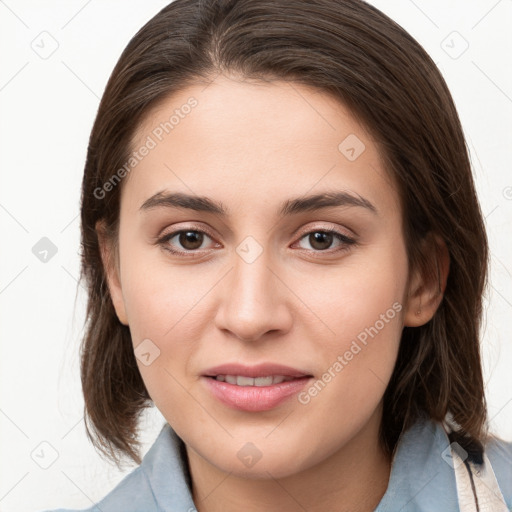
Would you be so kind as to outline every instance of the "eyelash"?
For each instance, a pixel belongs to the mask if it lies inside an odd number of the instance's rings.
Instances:
[[[314,229],[304,233],[300,237],[298,241],[314,233],[326,233],[334,235],[342,244],[341,246],[333,250],[329,249],[322,250],[298,249],[302,251],[324,254],[330,254],[347,251],[354,245],[357,243],[355,239],[349,237],[332,228],[322,228],[320,229]],[[200,249],[184,251],[172,249],[169,245],[169,241],[177,235],[188,232],[201,233],[213,239],[212,235],[202,229],[198,229],[191,227],[177,230],[162,236],[157,242],[164,249],[175,255],[179,255],[187,257],[192,257],[200,251]]]

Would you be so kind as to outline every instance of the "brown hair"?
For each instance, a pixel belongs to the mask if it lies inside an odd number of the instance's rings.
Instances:
[[[122,183],[101,195],[97,192],[128,160],[135,131],[151,108],[167,96],[192,84],[213,79],[217,73],[229,73],[260,80],[283,80],[309,85],[337,97],[368,130],[380,147],[386,167],[398,187],[403,213],[403,229],[410,269],[419,268],[431,279],[438,279],[436,264],[425,244],[435,234],[445,241],[450,257],[450,269],[443,299],[432,320],[417,328],[404,327],[395,370],[385,393],[381,438],[382,446],[391,454],[401,432],[411,426],[422,414],[440,422],[451,412],[463,447],[481,449],[486,433],[486,408],[480,357],[479,336],[482,308],[482,295],[487,277],[488,247],[483,220],[473,182],[468,152],[456,109],[444,79],[427,53],[404,29],[375,8],[360,0],[176,0],[159,12],[130,41],[116,65],[106,87],[90,137],[84,173],[81,203],[82,273],[88,288],[86,331],[82,346],[81,370],[87,434],[96,447],[115,462],[124,454],[139,462],[137,427],[141,411],[152,403],[138,369],[128,328],[119,322],[111,300],[100,255],[96,223],[103,220],[114,243],[116,239]]]

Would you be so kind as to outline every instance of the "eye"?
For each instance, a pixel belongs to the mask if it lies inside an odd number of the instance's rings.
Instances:
[[[185,254],[192,253],[200,249],[204,249],[203,244],[206,238],[212,239],[205,231],[194,229],[183,229],[166,234],[158,240],[158,243],[165,249],[174,254]],[[175,239],[174,244],[178,244],[184,249],[182,250],[173,248],[173,243],[171,242]]]
[[[208,249],[203,246],[207,238],[212,240],[212,237],[205,231],[198,229],[191,228],[178,230],[172,232],[164,235],[158,240],[158,244],[173,254],[188,256],[193,256],[201,250]],[[335,252],[348,250],[352,245],[357,244],[355,240],[334,229],[326,228],[321,229],[317,229],[307,232],[301,236],[298,243],[303,240],[307,241],[310,247],[300,247],[300,249],[315,252],[327,252],[331,253]],[[335,241],[338,241],[338,246],[333,249],[331,247]]]
[[[326,228],[328,229],[318,229],[308,232],[301,237],[299,241],[306,240],[314,252],[321,252],[325,251],[334,252],[348,250],[350,246],[356,244],[355,240],[334,229]],[[333,250],[329,250],[335,240],[339,241],[339,245]],[[310,249],[306,247],[305,249]]]

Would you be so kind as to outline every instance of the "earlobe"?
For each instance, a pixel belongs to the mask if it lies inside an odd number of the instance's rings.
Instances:
[[[124,325],[128,325],[128,323],[122,290],[118,266],[116,263],[114,254],[115,250],[112,243],[107,234],[103,221],[98,221],[95,227],[98,238],[98,242],[105,275],[113,305],[119,320]]]
[[[438,308],[443,298],[446,287],[449,271],[450,261],[449,252],[445,242],[440,236],[434,235],[428,244],[425,248],[425,254],[430,254],[432,259],[429,263],[434,272],[429,273],[425,273],[424,269],[415,269],[414,274],[409,284],[407,305],[404,317],[404,325],[410,327],[417,327],[425,324],[432,319]]]

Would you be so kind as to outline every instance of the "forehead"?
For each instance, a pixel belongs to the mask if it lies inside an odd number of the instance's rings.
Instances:
[[[194,84],[167,97],[146,114],[133,139],[132,150],[136,152],[145,146],[150,148],[129,172],[123,196],[128,196],[133,205],[164,189],[215,196],[234,207],[265,205],[274,198],[279,201],[287,197],[330,189],[342,189],[371,197],[386,208],[396,209],[398,205],[397,191],[382,163],[378,148],[371,136],[339,101],[322,91],[301,84],[286,82],[263,82],[235,80],[223,76],[208,84]]]

